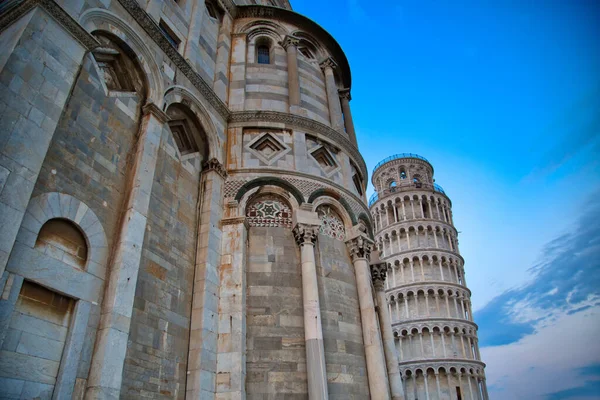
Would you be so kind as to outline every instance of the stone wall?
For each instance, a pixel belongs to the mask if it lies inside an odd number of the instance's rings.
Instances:
[[[369,397],[369,393],[358,297],[354,269],[344,242],[319,233],[316,249],[317,272],[319,276],[319,294],[321,308],[329,393],[329,399],[364,399]]]
[[[133,397],[143,397],[152,392],[154,398],[174,398],[183,399],[185,395],[190,316],[194,275],[194,259],[196,250],[198,190],[200,171],[200,155],[181,156],[167,127],[163,132],[152,191],[148,220],[136,290],[129,342],[125,364],[122,394]]]
[[[247,286],[247,374],[246,388],[248,400],[287,399],[304,399],[308,396],[302,298],[302,281],[298,247],[289,228],[281,227],[251,227],[249,231]]]

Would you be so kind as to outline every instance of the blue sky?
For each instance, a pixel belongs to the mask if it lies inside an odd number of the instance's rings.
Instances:
[[[473,292],[473,304],[492,399],[526,399],[571,400],[600,398],[600,187],[600,3],[596,1],[440,1],[292,0],[294,10],[317,21],[339,41],[349,60],[353,76],[351,105],[360,148],[370,170],[382,159],[394,153],[411,152],[425,156],[434,164],[436,180],[452,198],[461,251],[466,261],[467,281]]]

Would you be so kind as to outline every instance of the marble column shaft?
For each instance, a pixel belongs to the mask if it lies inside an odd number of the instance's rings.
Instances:
[[[385,263],[371,264],[371,274],[377,299],[379,320],[381,328],[384,350],[387,367],[388,378],[390,386],[391,396],[392,400],[404,400],[401,376],[398,367],[398,358],[395,347],[395,343],[391,325],[390,315],[387,309],[387,301],[385,295],[384,284],[386,277],[387,266]]]
[[[297,223],[293,231],[297,242],[300,247],[302,270],[302,285],[303,301],[304,323],[309,399],[314,400],[328,399],[327,379],[320,307],[314,248],[314,244],[317,238],[319,226],[300,223]]]
[[[387,374],[386,363],[376,314],[371,281],[371,275],[368,260],[373,246],[373,242],[363,234],[361,232],[346,242],[351,255],[355,271],[358,294],[366,361],[370,394],[372,400],[387,400],[391,398]]]
[[[288,75],[288,83],[289,109],[290,113],[297,113],[300,106],[301,97],[300,96],[300,89],[297,54],[297,46],[300,39],[287,35],[281,43],[285,50],[287,55]]]
[[[350,92],[350,88],[346,89],[339,90],[341,102],[341,106],[343,114],[343,118],[346,132],[348,135],[351,142],[357,147],[357,142],[354,124],[349,103],[351,99]]]
[[[334,74],[334,69],[338,66],[332,58],[326,58],[320,65],[324,72],[328,102],[331,126],[335,130],[341,132],[343,128],[342,125],[342,114],[340,100]]]

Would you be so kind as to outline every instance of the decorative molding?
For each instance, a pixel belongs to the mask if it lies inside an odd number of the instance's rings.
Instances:
[[[245,228],[249,230],[249,225],[246,217],[243,216],[241,217],[223,218],[221,221],[221,226],[229,225],[233,225],[244,224]]]
[[[373,246],[374,242],[364,235],[361,234],[347,241],[346,242],[349,251],[353,262],[360,259],[365,259],[369,260],[372,249],[373,251]]]
[[[176,68],[184,74],[202,95],[224,119],[228,118],[230,112],[227,106],[216,94],[213,90],[212,86],[208,83],[195,71],[191,65],[165,37],[157,24],[139,4],[137,0],[119,0],[119,2],[129,13],[174,64]]]
[[[214,171],[218,173],[223,179],[226,179],[228,175],[226,170],[223,165],[219,162],[219,160],[215,158],[211,158],[211,159],[204,163],[203,170],[203,172]]]
[[[321,135],[346,152],[360,168],[360,172],[363,177],[368,177],[366,165],[356,146],[345,136],[328,126],[317,121],[297,115],[274,111],[244,111],[240,112],[234,112],[230,114],[229,123],[238,123],[242,124],[249,123],[280,123],[302,129],[306,129],[312,133],[316,133]]]
[[[0,7],[0,32],[4,31],[7,27],[37,6],[42,7],[50,16],[76,39],[85,48],[89,51],[100,46],[100,43],[89,33],[62,8],[53,0],[19,0],[7,2]]]
[[[293,234],[295,239],[297,243],[300,247],[304,246],[305,244],[309,244],[313,245],[316,241],[320,227],[317,225],[313,225],[298,223],[293,229]]]

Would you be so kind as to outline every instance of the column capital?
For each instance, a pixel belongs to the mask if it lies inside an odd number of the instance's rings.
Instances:
[[[217,172],[223,179],[227,179],[228,174],[225,168],[218,159],[214,158],[210,159],[204,163],[203,168],[203,172],[206,171],[212,171],[210,170]]]
[[[374,242],[365,235],[364,234],[360,234],[346,241],[346,244],[348,248],[353,262],[359,259],[368,259],[369,261]]]
[[[371,276],[372,280],[375,290],[380,291],[378,290],[384,291],[384,284],[387,276],[387,272],[388,266],[385,262],[381,261],[379,251],[375,250],[372,253],[370,262]]]
[[[301,223],[297,223],[293,229],[293,234],[297,244],[301,247],[306,244],[310,244],[314,245],[316,241],[320,226],[316,225]]]
[[[160,122],[164,124],[165,123],[170,119],[165,112],[164,112],[153,102],[148,102],[142,107],[143,115],[145,116],[149,114],[151,114],[155,116]]]
[[[280,44],[287,52],[288,47],[293,46],[293,47],[297,47],[300,41],[300,39],[291,35],[286,35],[282,41],[281,40]]]
[[[350,88],[345,88],[343,89],[339,89],[338,92],[341,99],[349,101],[351,100]]]
[[[333,71],[337,66],[337,64],[333,58],[329,57],[328,57],[321,61],[319,65],[320,65],[321,69],[325,70],[328,68],[332,69]]]

